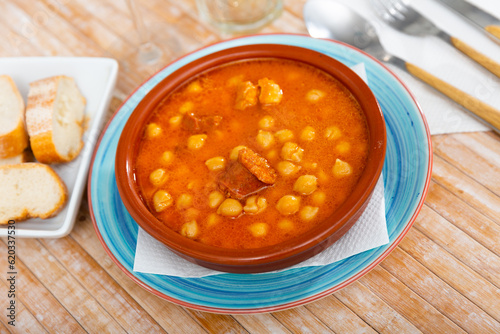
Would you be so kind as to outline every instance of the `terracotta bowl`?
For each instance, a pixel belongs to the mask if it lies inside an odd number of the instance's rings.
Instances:
[[[285,268],[305,260],[321,252],[336,241],[349,230],[365,209],[381,173],[384,161],[386,144],[386,134],[384,118],[376,99],[366,83],[348,67],[328,56],[311,50],[293,46],[268,44],[259,44],[232,48],[207,55],[184,66],[170,75],[153,88],[138,105],[127,122],[118,143],[115,168],[118,190],[125,206],[135,221],[148,233],[183,258],[202,266],[221,271],[237,273],[253,273],[270,271]],[[187,238],[171,230],[158,227],[161,226],[142,200],[134,174],[134,168],[144,128],[156,106],[169,94],[196,75],[207,70],[232,61],[266,57],[290,59],[306,63],[327,72],[346,86],[357,99],[366,116],[370,135],[370,147],[366,167],[351,195],[330,217],[303,235],[276,245],[253,249],[239,250],[227,249],[206,245]]]

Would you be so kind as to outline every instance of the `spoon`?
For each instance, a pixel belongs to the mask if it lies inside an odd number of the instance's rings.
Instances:
[[[460,90],[417,66],[387,52],[382,45],[373,26],[365,19],[347,6],[333,0],[310,0],[304,5],[303,16],[309,33],[312,37],[337,40],[355,46],[383,62],[394,65],[421,80],[462,106],[474,116],[500,134],[500,111]]]

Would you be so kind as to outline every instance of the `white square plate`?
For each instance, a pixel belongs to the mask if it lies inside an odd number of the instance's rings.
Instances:
[[[106,58],[76,57],[24,57],[20,58],[0,58],[0,74],[6,74],[12,77],[26,103],[30,82],[56,75],[65,75],[74,78],[78,87],[87,101],[85,112],[86,129],[83,135],[84,146],[76,159],[68,163],[51,165],[65,183],[68,189],[69,199],[63,210],[54,217],[49,219],[31,219],[15,224],[15,234],[19,237],[34,237],[41,238],[45,237],[58,238],[67,235],[72,229],[80,206],[82,195],[85,190],[88,170],[93,151],[103,126],[104,119],[116,81],[118,70],[118,63],[113,59]],[[0,225],[0,236],[7,236],[7,225]]]

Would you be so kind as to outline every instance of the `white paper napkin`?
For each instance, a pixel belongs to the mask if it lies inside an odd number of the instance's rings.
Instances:
[[[383,177],[381,176],[372,195],[371,199],[361,217],[345,235],[326,250],[310,259],[296,265],[292,268],[327,265],[359,253],[385,244],[389,242],[385,216],[385,206]],[[222,273],[202,267],[183,259],[172,252],[164,245],[139,228],[134,267],[134,271],[182,277],[200,277]],[[364,64],[357,64],[351,68],[364,80],[367,81]]]

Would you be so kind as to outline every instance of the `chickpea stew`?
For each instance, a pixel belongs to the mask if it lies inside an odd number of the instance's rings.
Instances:
[[[170,94],[159,104],[146,125],[136,161],[135,172],[141,195],[151,212],[164,226],[201,243],[229,249],[247,249],[274,245],[302,234],[330,216],[350,195],[365,167],[369,146],[369,134],[364,114],[354,96],[338,81],[327,73],[301,62],[275,58],[264,58],[254,60],[238,61],[204,72]]]

